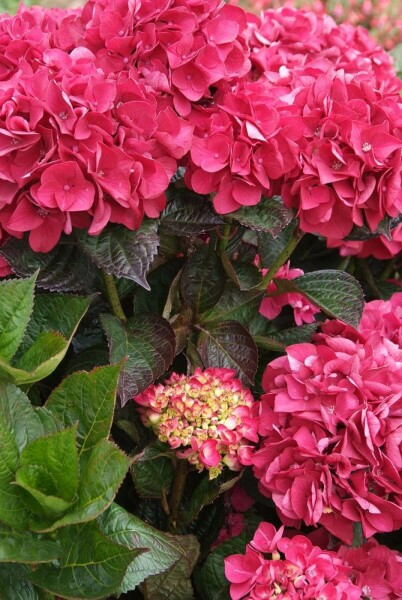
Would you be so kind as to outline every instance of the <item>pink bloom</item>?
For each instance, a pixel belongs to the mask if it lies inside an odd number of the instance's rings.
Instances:
[[[256,417],[257,405],[248,389],[244,388],[240,381],[235,378],[235,371],[222,368],[210,368],[203,371],[197,368],[192,376],[179,375],[174,372],[165,383],[151,386],[133,399],[141,406],[139,411],[144,424],[152,427],[159,439],[178,450],[177,457],[186,459],[200,471],[206,468],[211,479],[219,475],[225,466],[232,470],[237,471],[241,469],[238,454],[242,447],[258,440],[257,431],[258,421]]]
[[[402,344],[401,294],[396,294],[389,302],[377,301],[366,305],[361,325],[361,333],[334,320],[321,326],[321,333],[315,335],[312,343],[295,344],[287,348],[287,354],[272,361],[265,370],[262,383],[265,393],[261,399],[259,432],[263,439],[260,447],[246,463],[251,461],[262,492],[273,499],[283,522],[296,527],[303,521],[309,525],[322,524],[337,537],[350,544],[353,534],[353,522],[361,522],[365,536],[369,537],[379,531],[392,531],[402,525],[402,483],[400,472],[402,465],[401,442],[402,434],[400,414],[402,398],[401,378]]]
[[[41,183],[31,189],[31,193],[37,204],[45,209],[54,209],[58,208],[61,212],[74,211],[84,211],[90,209],[94,201],[95,191],[93,185],[85,179],[77,164],[73,162],[67,162],[52,165],[47,168],[43,173],[41,177]]]
[[[333,600],[361,600],[362,588],[351,581],[352,570],[350,566],[346,566],[341,558],[334,552],[322,550],[318,546],[314,546],[308,538],[299,535],[290,539],[283,536],[283,528],[277,531],[270,523],[261,523],[252,540],[247,546],[244,555],[238,554],[225,558],[225,574],[230,583],[230,595],[233,600],[256,600],[260,598],[287,598],[293,600],[327,598]]]

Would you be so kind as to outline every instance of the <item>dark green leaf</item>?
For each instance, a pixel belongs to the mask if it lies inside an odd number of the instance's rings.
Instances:
[[[148,291],[142,288],[137,287],[133,302],[134,313],[139,313],[148,312],[162,315],[163,311],[168,295],[170,287],[177,274],[181,268],[183,263],[183,259],[175,259],[167,262],[157,268],[150,273],[148,278],[151,289]]]
[[[112,502],[125,476],[131,461],[114,444],[102,438],[91,450],[81,455],[81,468],[78,492],[78,499],[65,515],[55,522],[36,521],[31,528],[37,531],[52,531],[60,527],[92,520],[99,516]]]
[[[167,370],[174,358],[176,341],[174,332],[170,324],[164,318],[151,314],[134,315],[124,326],[116,317],[108,314],[102,316],[102,323],[108,339],[111,363],[115,363],[127,358],[126,362],[121,372],[119,380],[119,395],[123,405],[150,385]]]
[[[172,567],[160,574],[147,579],[147,589],[149,597],[153,600],[194,600],[193,591],[190,577],[199,555],[199,545],[197,539],[190,534],[185,536],[171,536],[171,538],[181,549],[181,557]]]
[[[194,521],[204,507],[214,502],[214,501],[220,494],[224,493],[233,487],[239,480],[241,476],[238,475],[226,481],[221,477],[210,480],[208,476],[203,477],[192,493],[189,503],[182,512],[180,521],[182,525],[187,525]]]
[[[77,230],[78,241],[81,246],[88,254],[97,266],[103,269],[109,274],[133,280],[146,289],[150,288],[145,278],[157,252],[159,241],[157,233],[157,226],[155,221],[145,221],[138,230],[132,231],[123,226],[109,225],[97,236],[91,236],[82,230]]]
[[[29,567],[25,565],[8,563],[9,564],[0,564],[0,580],[1,600],[42,600],[39,596],[38,591],[27,579],[31,571]]]
[[[0,525],[0,562],[29,563],[33,564],[50,562],[59,558],[61,554],[61,550],[60,546],[57,542],[45,540],[40,536],[27,532],[16,531],[4,526]]]
[[[308,273],[291,281],[279,279],[275,280],[279,291],[294,291],[302,293],[305,297],[323,310],[328,315],[350,324],[354,327],[358,327],[361,317],[364,305],[364,301],[363,292],[357,280],[349,274],[343,271],[333,270],[323,270]]]
[[[226,284],[223,294],[217,304],[211,309],[202,314],[202,322],[206,324],[218,323],[227,320],[233,320],[238,322],[242,325],[247,325],[255,314],[263,298],[263,291],[254,290],[243,292],[234,284],[229,281]]]
[[[270,332],[267,336],[263,336],[257,335],[252,337],[258,347],[271,351],[284,352],[287,346],[294,344],[308,342],[310,341],[312,336],[318,327],[318,324],[315,323],[309,324],[282,330]]]
[[[188,260],[183,269],[180,284],[181,293],[185,302],[198,313],[203,312],[216,304],[223,293],[225,280],[222,266],[216,253],[211,246],[201,246]]]
[[[37,438],[25,446],[20,456],[20,466],[16,472],[16,483],[27,492],[25,496],[28,507],[37,514],[55,518],[66,511],[71,505],[76,495],[78,487],[78,455],[76,447],[76,424],[73,427],[46,437]]]
[[[131,467],[131,472],[136,490],[140,496],[148,498],[162,498],[168,496],[173,481],[174,471],[171,454],[168,451],[167,446],[159,442],[154,442],[149,445],[139,454],[135,458]]]
[[[258,354],[256,346],[249,332],[241,325],[237,322],[233,321],[223,321],[202,330],[198,340],[197,348],[206,367],[221,367],[230,368],[236,370],[239,378],[245,383],[249,385],[253,384],[258,364]]]
[[[6,361],[10,361],[15,354],[22,340],[32,312],[34,297],[34,290],[36,275],[34,275],[28,279],[21,279],[5,280],[0,282],[0,356]]]
[[[210,230],[224,223],[222,219],[213,212],[211,204],[202,196],[183,188],[178,190],[174,188],[169,194],[170,198],[166,208],[161,217],[161,227],[167,233],[182,236],[195,236]]]
[[[249,262],[243,261],[237,261],[231,262],[227,256],[223,255],[221,260],[227,274],[242,291],[246,291],[257,287],[261,282],[261,276],[257,267]]]
[[[40,565],[28,578],[37,586],[47,591],[63,598],[69,598],[91,600],[107,597],[119,587],[125,575],[128,566],[139,551],[133,550],[107,539],[100,531],[95,521],[83,525],[79,525],[63,528],[59,534],[60,545],[66,549],[59,566],[52,564]]]
[[[225,576],[224,569],[224,559],[228,556],[233,554],[244,553],[247,541],[248,542],[247,536],[244,532],[242,535],[230,539],[224,542],[211,552],[201,569],[198,569],[195,573],[195,584],[200,596],[203,600],[229,600],[229,583]]]
[[[38,287],[52,291],[84,292],[89,293],[94,291],[95,268],[85,253],[73,244],[60,244],[47,253],[36,253],[30,248],[27,238],[21,239],[11,238],[6,245],[1,247],[0,252],[7,260],[12,267],[15,273],[21,277],[30,276],[39,269],[39,274],[36,282]]]
[[[121,366],[106,366],[95,369],[89,373],[81,372],[76,372],[65,378],[49,397],[46,403],[46,408],[62,422],[65,427],[70,427],[73,423],[78,422],[77,441],[81,452],[91,449],[103,438],[107,438],[110,432],[115,404],[117,383]]]
[[[263,232],[258,232],[258,252],[262,267],[270,268],[271,266],[290,240],[294,232],[296,225],[296,221],[292,221],[274,238],[273,236]]]
[[[237,221],[251,229],[268,233],[275,237],[288,225],[293,218],[293,212],[286,208],[279,197],[273,197],[271,198],[264,198],[257,204],[253,206],[244,206],[238,210],[228,215]]]
[[[127,512],[114,502],[109,509],[98,518],[100,528],[108,540],[112,541],[132,549],[147,549],[143,553],[133,559],[128,568],[125,576],[119,588],[119,593],[124,593],[134,589],[143,581],[152,575],[160,573],[173,566],[182,556],[182,547],[175,542],[174,537],[155,529],[137,517]]]

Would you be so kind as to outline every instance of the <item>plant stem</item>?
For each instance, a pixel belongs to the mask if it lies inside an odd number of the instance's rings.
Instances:
[[[178,521],[180,506],[185,486],[187,473],[187,461],[180,459],[177,462],[170,500],[171,525],[174,531],[177,529],[177,525]]]
[[[292,236],[288,242],[270,268],[268,272],[264,277],[257,289],[265,290],[269,284],[274,278],[279,269],[282,267],[289,258],[296,247],[302,238],[304,234],[297,228]]]
[[[228,244],[229,238],[230,240],[231,230],[231,223],[226,223],[224,226],[222,235],[221,236],[219,242],[219,254],[221,257],[224,253]]]
[[[104,283],[106,288],[106,292],[109,304],[113,314],[122,321],[125,322],[127,319],[122,307],[120,301],[115,281],[113,275],[106,273],[103,269],[101,270]]]

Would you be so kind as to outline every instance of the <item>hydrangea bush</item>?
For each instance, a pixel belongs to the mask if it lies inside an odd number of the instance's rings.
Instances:
[[[80,9],[66,11],[20,7],[16,16],[0,15],[0,596],[6,600],[110,599],[159,600],[240,600],[244,599],[391,600],[402,598],[402,549],[398,531],[402,526],[402,163],[402,86],[393,59],[362,28],[335,22],[328,14],[286,7],[256,15],[217,0],[90,0]]]

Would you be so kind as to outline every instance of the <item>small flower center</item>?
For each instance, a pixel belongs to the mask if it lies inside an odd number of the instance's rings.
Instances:
[[[333,170],[337,171],[341,169],[343,165],[342,164],[340,161],[333,161],[331,166]]]
[[[366,153],[370,151],[372,149],[372,145],[370,143],[366,142],[362,144],[362,151]]]
[[[66,183],[63,187],[64,191],[66,191],[66,192],[70,190],[70,186],[67,184]]]
[[[65,120],[69,117],[68,116],[66,112],[60,112],[59,114],[59,118],[63,120]]]

